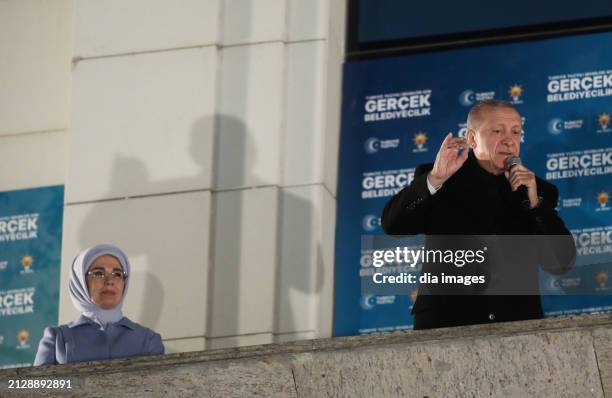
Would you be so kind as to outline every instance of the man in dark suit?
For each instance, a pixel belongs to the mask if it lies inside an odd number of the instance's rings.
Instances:
[[[411,235],[423,233],[427,235],[426,248],[461,248],[467,236],[516,236],[515,240],[508,238],[506,242],[527,242],[520,237],[530,236],[527,244],[517,243],[506,252],[501,261],[490,261],[480,270],[493,284],[505,285],[502,294],[490,294],[475,286],[446,290],[422,284],[413,309],[415,329],[420,329],[539,318],[543,317],[538,285],[538,265],[555,274],[565,273],[573,266],[576,252],[573,239],[555,210],[559,194],[555,186],[537,177],[524,165],[507,166],[508,157],[519,156],[522,130],[521,118],[517,110],[509,103],[497,100],[488,100],[475,105],[468,114],[466,138],[446,135],[433,164],[424,164],[417,167],[412,183],[392,198],[385,207],[381,220],[384,231],[392,235]],[[423,263],[423,272],[438,273],[442,270],[453,271],[447,268],[441,269],[439,264]],[[509,258],[514,256],[520,259],[513,263]],[[543,238],[536,243],[537,236]]]

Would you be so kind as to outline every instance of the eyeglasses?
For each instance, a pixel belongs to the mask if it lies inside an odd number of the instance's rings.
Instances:
[[[123,280],[127,279],[127,274],[125,274],[125,272],[118,270],[114,270],[108,274],[107,274],[105,270],[99,269],[95,269],[95,270],[87,272],[87,276],[90,276],[95,279],[105,279],[109,274],[111,279],[118,280]]]

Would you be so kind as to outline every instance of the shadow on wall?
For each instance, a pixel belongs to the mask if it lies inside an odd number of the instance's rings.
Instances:
[[[174,267],[203,268],[206,264],[197,264],[195,257],[192,264],[170,264],[168,259],[177,258],[180,242],[191,238],[168,230],[173,225],[166,225],[176,219],[185,218],[180,216],[184,209],[180,208],[161,207],[167,214],[160,214],[159,203],[144,196],[126,200],[113,200],[95,204],[90,212],[86,215],[78,233],[80,249],[100,243],[111,243],[123,248],[132,264],[132,276],[129,293],[125,301],[124,312],[134,320],[159,331],[163,335],[164,326],[162,320],[163,311],[185,311],[184,318],[186,323],[192,321],[191,312],[194,308],[183,308],[172,297],[178,291],[188,296],[190,292],[175,288],[180,282],[176,280],[177,273]],[[194,175],[170,181],[151,181],[145,162],[135,157],[115,156],[112,167],[111,180],[108,192],[134,192],[134,186],[138,186],[138,191],[154,193],[154,197],[160,194],[172,194],[168,190],[168,186],[188,186],[197,189],[204,189],[208,178],[205,162],[194,149],[203,146],[212,141],[211,137],[213,117],[200,118],[192,125],[190,147],[186,151],[199,166],[200,171]],[[172,159],[161,160],[171,168]],[[202,304],[196,304],[195,308],[202,308]],[[193,241],[201,241],[196,236]],[[128,214],[129,217],[118,216]],[[183,298],[177,301],[187,301]],[[175,287],[171,289],[169,284]]]
[[[322,281],[317,282],[314,278],[323,276],[321,270],[311,268],[313,252],[311,235],[313,231],[313,211],[310,201],[288,190],[277,190],[252,172],[257,160],[257,152],[249,131],[241,120],[231,116],[217,115],[217,131],[214,155],[215,175],[215,186],[220,187],[213,199],[211,242],[213,263],[209,277],[207,312],[207,349],[245,344],[247,342],[270,342],[276,340],[279,334],[310,331],[312,327],[310,323],[298,319],[311,320],[314,314],[312,295],[321,288]],[[235,187],[251,187],[264,186],[270,195],[261,195],[251,190],[234,190]],[[279,204],[262,202],[245,203],[276,196]],[[264,335],[254,340],[240,340],[243,335]],[[277,223],[271,226],[267,216],[279,215]],[[309,192],[307,188],[295,188],[296,193]],[[268,231],[272,232],[270,236],[261,235]],[[266,252],[266,248],[271,248],[272,253]]]
[[[207,181],[205,159],[198,158],[197,153],[213,153],[214,185],[223,188],[214,193],[212,201],[209,256],[194,258],[192,263],[168,264],[168,259],[175,258],[181,241],[202,242],[209,236],[197,237],[166,233],[159,220],[172,220],[185,209],[164,207],[170,214],[161,214],[149,198],[133,198],[126,201],[110,201],[96,204],[86,216],[79,232],[79,246],[83,248],[102,242],[113,243],[124,249],[133,264],[133,277],[125,306],[126,314],[136,321],[152,328],[164,335],[167,319],[178,319],[186,325],[194,323],[194,312],[206,311],[206,336],[179,336],[184,338],[207,337],[207,348],[239,345],[241,335],[276,333],[276,342],[285,334],[311,331],[316,314],[313,295],[321,290],[323,273],[319,249],[313,245],[313,210],[309,198],[313,193],[309,188],[299,187],[277,191],[275,187],[262,188],[280,195],[277,208],[273,203],[246,203],[252,190],[234,188],[270,185],[251,173],[257,159],[257,152],[249,131],[241,120],[233,116],[218,115],[199,119],[192,126],[190,145],[187,151],[202,171],[172,182],[151,180],[144,161],[133,157],[117,156],[114,161],[109,192],[132,191],[134,183],[144,192],[172,194],[163,190],[176,182],[198,189]],[[208,270],[208,286],[202,279],[202,289],[206,289],[207,303],[194,302],[188,307],[179,306],[179,302],[189,302],[193,293],[190,289],[180,289],[181,280],[176,280],[176,274],[191,276],[192,272],[173,272],[176,266]],[[197,150],[211,141],[207,135],[215,125],[217,132],[213,151]],[[265,260],[247,257],[253,253],[259,253],[261,245],[275,251]],[[261,215],[278,213],[278,225],[261,225]],[[276,231],[277,236],[263,236],[261,231]],[[112,214],[135,214],[129,220]],[[317,268],[310,267],[316,257]],[[163,159],[170,166],[173,159]],[[208,259],[214,259],[212,264],[207,264]]]
[[[245,335],[263,335],[271,340],[292,339],[287,334],[312,331],[317,313],[315,296],[323,286],[323,262],[319,247],[311,237],[322,227],[314,220],[312,202],[319,200],[317,188],[310,186],[279,189],[276,181],[267,181],[254,170],[270,160],[262,157],[264,145],[280,145],[276,139],[265,137],[265,131],[250,132],[245,120],[256,120],[260,102],[277,93],[260,92],[261,88],[249,81],[263,60],[250,58],[251,51],[257,51],[257,44],[226,47],[222,43],[219,106],[221,113],[196,120],[192,126],[190,147],[186,151],[198,166],[201,172],[169,181],[152,181],[143,159],[128,157],[115,157],[109,192],[135,192],[131,188],[137,181],[139,197],[124,201],[110,201],[94,205],[79,231],[79,244],[83,247],[104,241],[121,246],[135,263],[133,284],[126,305],[134,298],[135,320],[164,333],[165,328],[178,329],[169,320],[177,319],[191,330],[201,330],[203,335],[182,337],[206,337],[207,348],[236,345],[259,340],[239,338]],[[210,236],[181,236],[181,230],[166,232],[167,225],[160,224],[173,221],[173,215],[184,215],[184,209],[165,206],[162,213],[147,194],[178,194],[167,187],[180,186],[192,191],[207,191],[212,162],[212,190]],[[246,44],[253,41],[253,2],[227,2],[221,23],[223,39],[234,44]],[[205,245],[209,239],[209,253],[189,258],[177,251],[190,245]],[[130,214],[130,219],[108,216],[110,206],[128,208],[120,214]],[[181,286],[198,286],[193,275],[208,275],[201,280],[201,292]],[[156,159],[171,167],[174,159]],[[301,145],[311,145],[310,141],[303,140]],[[185,268],[196,272],[179,272]],[[204,155],[213,153],[213,160]],[[213,148],[201,149],[212,143]],[[140,215],[132,220],[131,213]],[[274,170],[282,166],[275,163]]]
[[[281,191],[280,214],[280,237],[279,242],[280,254],[277,275],[277,297],[275,303],[274,320],[275,342],[281,342],[287,340],[295,340],[288,334],[295,333],[316,332],[316,296],[321,290],[323,283],[323,263],[319,245],[313,242],[313,233],[318,227],[314,222],[312,202],[315,198],[311,196],[310,201],[302,195],[309,193],[308,188],[294,188]],[[310,191],[311,195],[317,192]]]

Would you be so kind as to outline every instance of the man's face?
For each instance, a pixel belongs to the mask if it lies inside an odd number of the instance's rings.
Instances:
[[[521,117],[516,111],[510,108],[500,107],[489,107],[481,110],[476,126],[468,131],[468,142],[472,146],[475,156],[486,170],[495,174],[501,174],[505,169],[505,163],[507,158],[511,156],[519,156],[520,148],[520,142],[522,131]]]

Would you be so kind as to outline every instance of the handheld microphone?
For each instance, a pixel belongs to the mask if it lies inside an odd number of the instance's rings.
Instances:
[[[527,189],[527,187],[521,184],[516,191],[517,194],[520,199],[521,203],[524,207],[528,209],[531,207]],[[509,156],[505,162],[506,168],[509,172],[514,166],[522,164],[520,157],[516,156]]]

